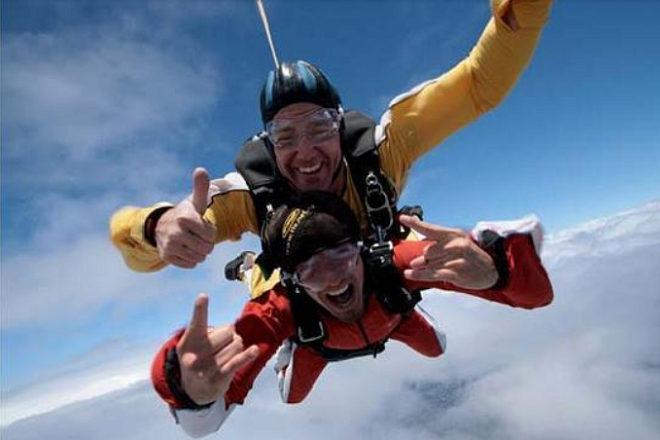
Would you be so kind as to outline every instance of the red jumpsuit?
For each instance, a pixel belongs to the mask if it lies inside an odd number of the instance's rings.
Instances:
[[[266,363],[279,349],[276,366],[282,399],[289,404],[302,401],[310,391],[326,364],[326,360],[310,347],[298,346],[290,340],[296,332],[289,301],[283,288],[279,285],[273,290],[248,302],[235,324],[236,331],[240,334],[246,347],[256,343],[259,349],[259,357],[236,373],[228,391],[225,395],[225,409],[235,404],[242,404],[255,379]],[[372,293],[368,298],[364,316],[355,323],[343,323],[327,313],[321,315],[326,331],[325,346],[338,349],[362,349],[375,342],[389,338],[403,342],[421,354],[431,357],[440,356],[445,350],[445,335],[434,325],[433,320],[418,307],[407,317],[389,313]],[[508,275],[505,283],[499,288],[477,291],[462,288],[443,282],[421,282],[403,281],[408,289],[429,288],[458,291],[516,307],[533,308],[549,304],[553,296],[552,286],[537,254],[531,234],[510,234],[503,242]],[[174,409],[184,407],[176,399],[168,387],[165,375],[165,361],[168,351],[175,347],[182,333],[180,332],[162,347],[154,361],[152,371],[152,379],[157,392]],[[422,254],[428,242],[403,241],[394,247],[394,264],[401,272],[409,267],[410,260]]]

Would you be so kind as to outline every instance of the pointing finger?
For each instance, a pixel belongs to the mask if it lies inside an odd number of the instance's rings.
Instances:
[[[455,229],[445,228],[425,222],[414,216],[401,215],[399,218],[400,223],[405,226],[410,228],[415,231],[420,233],[429,239],[438,242],[438,244],[442,246],[452,239],[456,237],[458,231]]]
[[[195,302],[192,319],[191,318],[189,329],[202,330],[206,335],[208,326],[208,308],[209,300],[208,295],[204,293],[200,293],[196,299]]]

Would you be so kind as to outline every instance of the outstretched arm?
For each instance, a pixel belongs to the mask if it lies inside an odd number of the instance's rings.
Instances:
[[[552,286],[538,254],[542,239],[542,229],[537,219],[533,216],[510,222],[482,222],[469,234],[459,230],[449,229],[423,222],[412,217],[402,218],[402,222],[425,235],[427,240],[419,242],[403,242],[395,247],[395,260],[412,288],[436,288],[466,293],[515,307],[530,308],[542,307],[550,303],[553,297]]]
[[[208,298],[202,294],[196,300],[194,313],[189,327],[180,331],[161,347],[152,364],[152,382],[158,394],[170,407],[177,421],[188,434],[194,437],[203,436],[218,430],[236,405],[242,404],[257,376],[282,342],[293,334],[294,329],[287,298],[283,295],[276,295],[271,291],[249,302],[234,325],[215,328],[207,327],[207,316]]]
[[[245,349],[241,338],[232,326],[213,328],[208,327],[208,297],[201,293],[196,300],[193,315],[188,327],[176,335],[161,348],[152,365],[152,381],[157,392],[170,406],[183,430],[192,437],[200,437],[218,430],[233,408],[223,397],[229,388],[234,375],[240,369],[255,360],[259,354],[257,346],[253,345]]]
[[[491,0],[493,16],[469,55],[449,71],[439,77],[426,82],[393,99],[388,109],[382,117],[376,139],[378,144],[387,139],[380,151],[384,170],[400,190],[405,180],[407,171],[415,160],[433,148],[449,136],[499,104],[513,88],[532,58],[550,9],[551,0]]]
[[[212,250],[215,243],[227,240],[237,240],[244,232],[257,231],[255,210],[245,182],[237,173],[229,173],[223,178],[210,181],[206,170],[198,168],[193,173],[193,194],[175,206],[163,203],[147,208],[129,207],[120,210],[114,214],[110,222],[110,233],[112,241],[121,253],[128,267],[139,272],[153,272],[161,269],[170,264],[185,268],[191,268],[202,262]]]

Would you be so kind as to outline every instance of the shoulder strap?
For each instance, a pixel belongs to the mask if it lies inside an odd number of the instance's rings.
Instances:
[[[244,178],[248,186],[255,205],[259,226],[261,227],[269,206],[276,207],[288,193],[288,189],[277,169],[276,162],[272,150],[265,135],[261,134],[249,139],[240,150],[235,160],[235,168]]]
[[[375,143],[375,133],[376,123],[369,117],[361,113],[353,111],[347,111],[343,117],[342,144],[343,153],[347,160],[352,177],[369,220],[371,229],[376,239],[386,239],[397,228],[394,228],[397,197],[396,191],[393,185],[382,172],[377,147]]]
[[[365,114],[355,111],[346,111],[343,116],[342,121],[341,141],[343,153],[348,160],[351,158],[359,158],[376,150],[375,139],[374,135],[376,124],[374,120]]]
[[[296,329],[296,334],[294,339],[300,346],[309,346],[313,347],[321,345],[326,336],[324,326],[320,316],[319,306],[295,283],[284,273],[281,282],[287,293],[291,305],[292,313]]]
[[[367,283],[369,287],[375,291],[378,299],[389,312],[394,313],[398,313],[407,316],[421,300],[421,290],[410,290],[406,288],[403,282],[402,276],[395,266],[392,262],[383,265],[376,263],[372,260],[365,259],[367,276]]]
[[[376,125],[373,120],[357,112],[347,112],[344,118],[346,125],[344,132],[346,137],[344,154],[348,159],[350,170],[368,216],[373,235],[371,242],[363,254],[372,286],[382,304],[392,313],[408,314],[421,298],[420,293],[416,291],[411,292],[404,287],[399,271],[394,267],[392,256],[394,238],[401,238],[404,232],[396,220],[397,209],[396,205],[398,196],[393,184],[382,172],[374,134]]]

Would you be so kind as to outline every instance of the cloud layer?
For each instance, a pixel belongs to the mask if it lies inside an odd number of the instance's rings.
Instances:
[[[577,227],[548,237],[544,260],[555,285],[556,300],[547,308],[534,311],[516,310],[459,295],[429,295],[423,303],[447,330],[450,350],[440,361],[421,358],[393,342],[379,360],[363,359],[330,366],[306,403],[288,407],[278,402],[272,371],[263,371],[245,407],[235,412],[220,434],[229,437],[275,436],[285,438],[329,438],[496,439],[617,439],[621,438],[656,439],[660,433],[657,415],[660,410],[660,347],[656,336],[660,330],[657,263],[660,259],[660,201],[638,209]],[[184,438],[144,381],[118,392],[19,421],[3,429],[3,439],[39,438],[46,431],[50,438],[81,438],[86,429],[91,439],[117,438],[113,426],[119,424],[122,438]],[[147,360],[133,365],[145,372]]]

